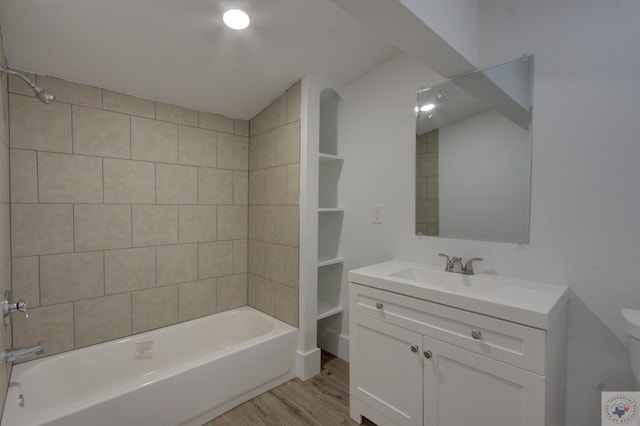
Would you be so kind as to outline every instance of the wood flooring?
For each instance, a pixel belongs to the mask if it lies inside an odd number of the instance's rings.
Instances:
[[[358,425],[349,416],[349,370],[348,362],[322,351],[321,373],[311,379],[304,382],[298,379],[294,379],[263,394],[231,410],[203,426],[291,426],[314,425],[319,426]],[[363,425],[376,426],[365,419]]]

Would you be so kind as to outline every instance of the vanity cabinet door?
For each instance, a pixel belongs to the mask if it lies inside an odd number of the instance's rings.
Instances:
[[[351,329],[351,368],[350,385],[351,395],[384,414],[388,418],[400,425],[422,425],[422,396],[421,351],[422,335],[354,312],[352,316]]]
[[[425,336],[423,344],[424,372],[424,413],[426,426],[458,426],[462,425],[489,426],[503,425],[518,426],[545,425],[545,406],[545,377],[501,362],[479,354]]]

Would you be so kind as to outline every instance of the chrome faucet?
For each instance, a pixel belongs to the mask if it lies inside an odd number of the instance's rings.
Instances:
[[[19,311],[24,313],[26,318],[28,319],[27,306],[24,300],[20,300],[16,302],[11,301],[12,297],[11,291],[7,290],[4,294],[4,298],[1,303],[2,307],[2,313],[5,326],[6,325],[11,325],[11,313],[14,311]]]
[[[461,273],[467,275],[474,275],[473,264],[474,261],[482,261],[482,258],[469,258],[463,267],[462,258],[458,257],[451,257],[443,253],[439,253],[439,256],[442,256],[446,258],[446,262],[445,271],[450,272]],[[458,266],[456,269],[456,264]]]
[[[2,353],[2,356],[7,363],[12,362],[33,354],[37,354],[39,355],[44,353],[44,346],[42,342],[38,342],[38,344],[33,346],[28,347],[9,350]]]

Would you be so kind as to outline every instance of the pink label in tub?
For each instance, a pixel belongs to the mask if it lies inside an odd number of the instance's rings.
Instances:
[[[148,341],[139,342],[135,344],[135,353],[134,360],[151,360],[153,357],[153,350],[154,340],[146,340]]]

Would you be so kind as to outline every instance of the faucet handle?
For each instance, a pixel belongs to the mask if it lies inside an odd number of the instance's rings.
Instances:
[[[9,308],[10,312],[14,310],[22,312],[25,314],[25,318],[28,318],[27,307],[26,303],[23,299],[18,301],[10,304]]]
[[[463,269],[463,273],[467,275],[473,275],[474,273],[473,266],[473,262],[476,261],[481,261],[484,259],[482,258],[471,258],[467,260]]]
[[[443,253],[439,253],[438,255],[446,258],[446,262],[445,269],[446,272],[450,272],[450,259],[451,259],[449,255]]]

